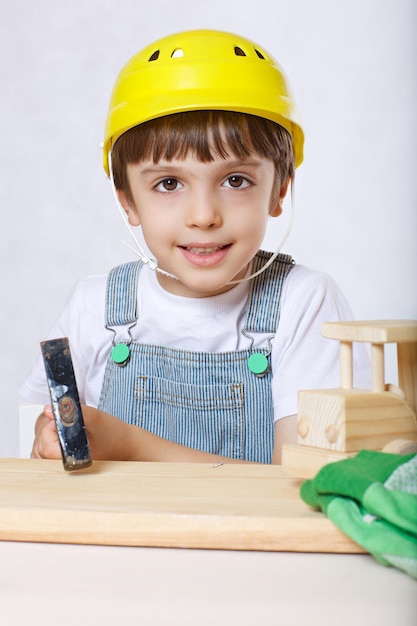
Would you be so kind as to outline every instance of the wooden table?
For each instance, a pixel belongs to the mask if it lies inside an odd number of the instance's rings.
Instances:
[[[123,547],[16,542],[0,542],[0,623],[5,626],[179,626],[350,626],[365,624],[369,626],[415,626],[417,611],[417,583],[398,570],[384,567],[369,555],[304,553]]]

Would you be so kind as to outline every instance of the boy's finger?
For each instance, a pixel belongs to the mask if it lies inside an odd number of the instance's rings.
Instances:
[[[52,406],[50,405],[45,405],[44,409],[43,410],[44,415],[49,419],[53,420],[54,416],[53,415]]]

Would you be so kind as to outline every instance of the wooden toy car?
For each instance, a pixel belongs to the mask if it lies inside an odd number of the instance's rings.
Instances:
[[[322,324],[322,333],[325,337],[340,341],[340,388],[331,389],[301,390],[298,395],[298,419],[297,423],[298,445],[284,445],[282,463],[285,471],[307,478],[312,477],[324,464],[350,456],[362,449],[384,450],[398,453],[417,452],[417,431],[416,412],[417,390],[417,321],[403,320],[383,321],[335,322]],[[353,388],[353,345],[354,341],[371,343],[372,388],[368,390]],[[385,384],[384,377],[385,360],[384,347],[386,343],[397,343],[398,386]]]

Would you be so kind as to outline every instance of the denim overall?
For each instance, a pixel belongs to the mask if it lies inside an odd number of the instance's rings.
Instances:
[[[98,407],[130,424],[135,424],[163,438],[197,449],[233,458],[271,463],[274,444],[274,417],[271,386],[271,367],[262,375],[254,374],[248,367],[248,359],[254,352],[269,355],[271,348],[269,340],[258,348],[218,353],[197,352],[130,342],[130,360],[123,366],[114,363],[110,355],[107,363]],[[278,325],[283,284],[294,263],[290,256],[280,254],[267,269],[251,281],[243,333],[251,338],[253,333],[267,333],[272,340]],[[137,299],[138,277],[143,263],[139,261],[125,264],[113,269],[108,276],[106,302],[106,326],[116,334],[118,325],[135,324],[137,320]],[[253,273],[262,267],[270,257],[270,253],[259,251],[254,260]]]

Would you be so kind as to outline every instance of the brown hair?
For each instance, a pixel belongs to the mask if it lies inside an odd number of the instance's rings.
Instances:
[[[128,199],[132,199],[127,176],[127,165],[150,159],[155,163],[162,159],[169,161],[175,159],[184,159],[190,152],[203,162],[213,161],[213,152],[225,159],[231,151],[237,158],[244,158],[254,152],[260,156],[274,161],[276,175],[276,188],[280,189],[288,177],[293,178],[295,170],[292,137],[286,129],[272,121],[252,115],[242,113],[222,111],[208,111],[204,110],[173,114],[143,123],[127,131],[118,138],[112,150],[112,165],[115,187],[125,192]]]

